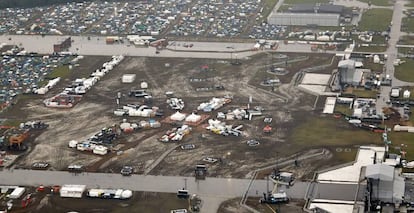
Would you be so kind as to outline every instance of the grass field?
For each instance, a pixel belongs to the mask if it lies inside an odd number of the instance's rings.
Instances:
[[[407,145],[405,146],[404,147],[404,151],[406,151],[407,152],[406,157],[408,161],[410,161],[414,160],[414,133],[400,132],[393,132],[389,133],[389,138],[392,142],[391,148],[397,147],[401,147],[401,144]]]
[[[392,13],[393,13],[391,9],[375,8],[374,9],[370,9],[366,11],[363,15],[358,27],[360,30],[367,31],[385,31],[388,27],[391,21],[392,17]]]
[[[305,147],[339,147],[356,145],[371,144],[381,144],[381,139],[379,134],[368,131],[355,128],[350,125],[341,119],[335,119],[332,117],[316,117],[312,118],[308,118],[307,121],[303,122],[295,127],[293,131],[294,133],[291,137],[290,141],[294,141],[296,146]]]
[[[358,1],[367,3],[371,2],[372,5],[379,6],[391,6],[391,3],[390,5],[389,0],[358,0]]]
[[[60,66],[56,68],[46,77],[50,78],[54,78],[61,77],[62,79],[66,78],[70,75],[70,71],[69,66]]]
[[[395,67],[395,72],[394,74],[397,79],[402,80],[408,82],[414,82],[414,68],[413,70],[414,64],[414,60],[410,59],[405,59],[406,62],[400,65]]]
[[[414,45],[414,36],[401,36],[399,40],[398,44],[413,45]]]
[[[385,52],[387,47],[385,46],[370,46],[366,47],[364,46],[360,46],[355,48],[355,51],[364,52]]]
[[[304,4],[304,3],[308,4],[323,3],[329,3],[329,0],[285,0],[284,3],[285,4]]]
[[[334,111],[337,112],[343,113],[344,114],[348,116],[351,116],[353,113],[348,104],[336,104],[335,107]]]
[[[377,96],[377,91],[373,90],[358,89],[354,89],[352,92],[352,94],[358,96],[356,97],[365,98],[376,98]]]
[[[335,160],[346,163],[347,162],[351,162],[355,160],[356,159],[356,155],[358,151],[358,149],[356,148],[346,148],[342,149],[339,149],[343,151],[339,152],[335,152],[334,156]],[[347,151],[348,150],[350,151]]]
[[[403,17],[402,22],[401,31],[406,32],[414,32],[414,18]]]
[[[380,73],[383,72],[384,65],[379,63],[373,63],[373,60],[369,60],[364,61],[364,68],[370,69],[372,72],[376,72]]]
[[[414,7],[414,0],[408,0],[407,2],[409,3],[405,4],[405,6],[410,7]]]
[[[371,90],[359,89],[361,88],[356,89],[349,87],[344,91],[344,94],[349,94],[357,96],[355,97],[366,98],[376,98],[377,96],[377,91],[375,90]]]

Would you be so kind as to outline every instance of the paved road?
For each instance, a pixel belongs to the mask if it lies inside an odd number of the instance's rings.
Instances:
[[[26,186],[51,185],[76,184],[83,184],[90,188],[94,187],[101,188],[122,188],[137,191],[165,192],[170,193],[176,193],[178,189],[182,188],[186,185],[188,190],[192,193],[198,194],[204,201],[204,205],[203,212],[216,212],[221,202],[236,197],[242,197],[248,188],[250,181],[249,179],[219,178],[207,178],[204,180],[196,181],[193,177],[138,175],[133,175],[129,177],[125,177],[119,174],[97,173],[83,173],[76,175],[72,173],[61,171],[14,170],[4,170],[0,172],[0,183],[3,185],[22,185]],[[293,186],[285,189],[287,193],[291,198],[302,199],[304,198],[308,183],[304,182],[298,182]],[[253,182],[248,193],[249,196],[260,196],[263,192],[267,191],[267,181],[263,180],[258,180]],[[273,189],[273,183],[269,182],[269,188]]]
[[[391,91],[391,87],[414,86],[414,83],[404,82],[396,78],[395,78],[394,74],[395,68],[393,64],[394,61],[397,57],[398,52],[397,43],[400,37],[404,33],[400,32],[402,19],[404,15],[403,16],[404,5],[408,2],[404,1],[396,1],[393,8],[392,24],[390,34],[390,38],[388,42],[388,48],[385,54],[387,54],[388,58],[385,65],[385,74],[392,76],[392,86],[381,86],[381,94],[377,101],[377,112],[381,112],[383,107],[389,106],[384,102],[389,100],[389,95]]]
[[[109,45],[105,44],[105,37],[91,37],[90,41],[86,37],[76,36],[72,36],[73,43],[69,51],[75,53],[82,55],[119,55],[138,56],[161,57],[206,58],[228,59],[240,58],[240,59],[251,56],[258,53],[260,51],[253,51],[254,43],[239,43],[217,42],[191,42],[194,47],[188,48],[184,47],[184,43],[190,43],[190,42],[172,41],[168,48],[163,50],[158,54],[155,53],[155,48],[151,47],[137,47],[125,43]],[[45,36],[45,37],[33,35],[2,35],[0,38],[0,43],[4,43],[24,47],[27,52],[37,52],[41,54],[51,54],[53,51],[53,44],[56,44],[62,41],[67,36]],[[297,43],[293,44],[285,44],[280,41],[277,51],[284,52],[311,52],[311,45],[307,44],[301,44]]]

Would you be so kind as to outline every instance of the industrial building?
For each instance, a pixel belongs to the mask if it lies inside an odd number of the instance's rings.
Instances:
[[[339,26],[340,20],[340,15],[338,14],[329,14],[307,13],[276,13],[272,12],[268,17],[268,23],[271,24],[277,25],[298,26],[305,26],[309,25],[324,26]]]
[[[372,212],[374,209],[379,212],[394,212],[405,202],[405,181],[398,166],[398,159],[387,158],[385,147],[378,147],[360,146],[355,162],[339,167],[318,172],[313,183],[311,184],[307,193],[307,200],[306,208],[315,212],[347,212],[351,213],[358,212]],[[330,193],[341,191],[341,194]],[[388,207],[391,211],[385,211]]]
[[[365,174],[366,179],[367,177],[367,191],[369,192],[369,196],[366,197],[369,198],[368,204],[372,206],[372,203],[391,203],[397,206],[400,206],[404,200],[405,184],[404,177],[400,176],[397,170],[392,166],[384,164],[374,164],[366,167]]]
[[[348,60],[343,60],[338,63],[338,72],[339,82],[342,87],[347,86],[360,86],[362,81],[364,70],[365,69],[356,69],[356,63],[354,60],[346,59]]]

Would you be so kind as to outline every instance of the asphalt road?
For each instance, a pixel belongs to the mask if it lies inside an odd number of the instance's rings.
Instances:
[[[385,53],[388,57],[385,64],[385,74],[392,77],[392,86],[385,86],[381,86],[381,92],[380,96],[377,100],[376,109],[377,107],[377,112],[381,112],[383,108],[389,106],[385,102],[390,99],[390,95],[391,89],[393,87],[410,86],[414,86],[414,83],[410,83],[402,81],[394,77],[394,73],[395,69],[393,62],[397,57],[398,52],[397,43],[400,37],[403,33],[401,31],[401,24],[403,16],[403,10],[405,9],[404,5],[408,2],[404,1],[396,1],[393,8],[392,24],[390,34],[390,38],[388,41],[388,47]]]

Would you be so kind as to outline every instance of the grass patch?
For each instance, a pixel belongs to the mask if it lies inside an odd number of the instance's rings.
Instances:
[[[342,148],[342,150],[341,152],[337,152],[334,150],[333,149],[334,153],[333,157],[336,158],[334,159],[340,162],[346,163],[354,161],[356,159],[356,155],[358,151],[358,148],[354,147],[352,148]]]
[[[413,32],[414,30],[414,18],[412,18],[404,17],[402,20],[401,31],[406,32]]]
[[[283,4],[279,7],[278,12],[287,12],[288,10],[291,6],[286,4]]]
[[[47,78],[51,78],[49,79],[60,77],[64,79],[65,78],[69,77],[69,76],[71,72],[69,68],[69,66],[65,65],[61,65],[63,66],[60,66],[56,68],[48,75],[47,74]]]
[[[370,1],[372,5],[379,6],[391,6],[391,3],[390,5],[389,0],[358,0],[358,1],[367,3],[367,5]]]
[[[17,127],[24,121],[18,120],[6,119],[5,121],[0,124],[6,126],[12,126]]]
[[[398,49],[398,53],[405,54],[414,54],[414,48],[404,47],[399,47]]]
[[[407,45],[414,45],[414,36],[401,36],[398,42],[398,44]]]
[[[384,65],[379,63],[373,63],[373,58],[372,60],[370,59],[371,60],[366,60],[362,63],[364,63],[364,68],[370,69],[372,72],[376,72],[381,73],[383,72],[383,69]]]
[[[348,116],[351,116],[353,113],[352,109],[350,108],[348,104],[336,104],[335,106],[335,110],[333,111],[338,112],[339,112]]]
[[[394,75],[397,79],[408,82],[414,82],[414,68],[413,70],[414,64],[414,60],[410,59],[405,59],[406,62],[400,65],[395,67],[395,71]]]
[[[263,18],[259,21],[263,21],[263,19],[266,19],[271,12],[275,6],[277,4],[278,0],[267,0],[264,2],[263,9],[262,14],[261,14]]]
[[[374,133],[369,131],[358,129],[350,125],[341,119],[335,119],[331,117],[313,117],[307,119],[307,121],[303,122],[299,125],[293,130],[294,134],[291,135],[291,141],[295,141],[297,146],[306,147],[331,147],[370,144],[381,144],[381,137],[378,133]]]
[[[285,0],[284,3],[287,4],[305,4],[303,3],[309,4],[324,3],[329,3],[329,0],[305,0],[307,1],[301,0]]]
[[[357,89],[353,89],[352,92],[352,94],[358,97],[363,98],[376,98],[377,96],[377,91],[373,90]]]
[[[360,46],[355,48],[356,50],[354,51],[365,52],[385,52],[387,48],[386,46]]]
[[[392,142],[392,144],[390,148],[399,147],[403,144],[408,145],[403,149],[407,152],[406,154],[406,158],[409,162],[410,161],[414,160],[414,133],[402,132],[390,132],[389,134],[389,138]]]
[[[406,7],[414,7],[414,0],[408,0],[409,3],[405,4]]]
[[[357,96],[355,97],[364,98],[376,98],[377,96],[377,91],[375,90],[369,90],[358,88],[357,89],[350,87],[348,87],[344,93],[345,94],[349,94]]]
[[[359,23],[358,28],[363,31],[385,31],[388,27],[391,21],[393,12],[391,9],[377,8],[373,8],[375,9],[370,9],[363,14],[362,17],[361,21]]]

